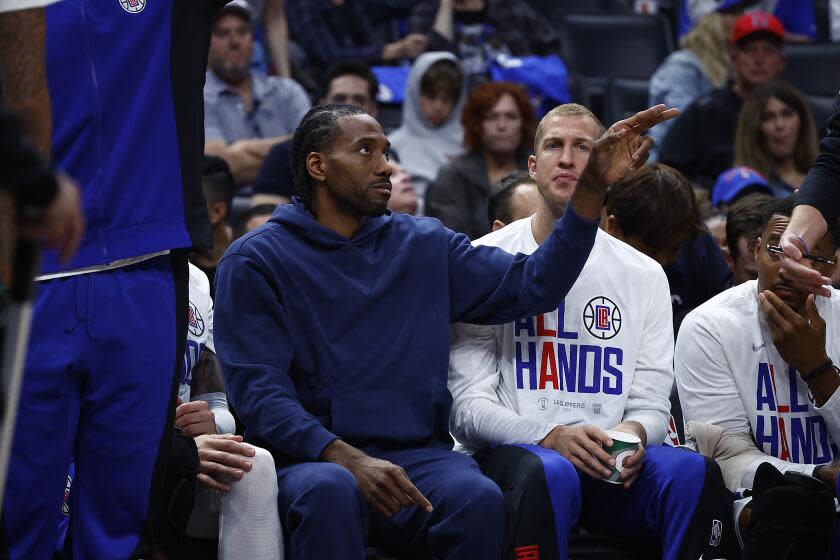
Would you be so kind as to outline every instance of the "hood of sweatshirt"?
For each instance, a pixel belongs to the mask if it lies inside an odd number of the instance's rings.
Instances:
[[[430,52],[422,55],[414,62],[408,80],[402,110],[402,124],[389,138],[400,157],[400,162],[410,175],[430,181],[436,177],[438,168],[464,153],[461,115],[467,96],[466,76],[460,97],[447,118],[438,128],[433,126],[422,111],[420,103],[420,86],[422,78],[432,64],[441,60],[452,60],[463,71],[461,64],[454,54],[447,52]]]
[[[392,218],[393,214],[389,209],[382,216],[365,218],[360,229],[353,238],[347,238],[319,223],[315,218],[304,206],[297,197],[293,197],[293,204],[279,205],[268,222],[282,225],[288,230],[322,249],[338,249],[350,245],[362,245],[366,243],[372,238],[376,237]]]

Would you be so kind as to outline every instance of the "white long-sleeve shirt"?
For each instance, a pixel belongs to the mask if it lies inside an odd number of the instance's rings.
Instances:
[[[668,397],[673,383],[673,338],[671,300],[667,279],[661,267],[653,260],[600,230],[589,258],[575,284],[557,311],[499,326],[453,325],[448,385],[454,400],[450,418],[450,432],[466,450],[472,452],[491,444],[538,443],[557,425],[591,424],[608,429],[623,421],[637,421],[645,428],[649,443],[660,443],[665,437],[670,404]],[[478,240],[474,243],[495,246],[512,253],[530,254],[539,247],[533,236],[530,218],[522,219]]]
[[[793,368],[782,359],[772,341],[772,334],[759,307],[757,281],[750,281],[723,292],[692,311],[682,323],[676,344],[675,370],[678,389],[685,421],[697,421],[718,425],[728,432],[751,434],[758,448],[765,454],[744,468],[741,486],[751,487],[755,470],[761,462],[770,462],[782,471],[793,470],[810,474],[816,465],[828,463],[837,456],[837,443],[840,439],[840,391],[836,391],[820,408],[812,403],[807,385]],[[833,289],[831,298],[816,297],[818,312],[826,322],[826,352],[836,362],[840,361],[840,295]]]

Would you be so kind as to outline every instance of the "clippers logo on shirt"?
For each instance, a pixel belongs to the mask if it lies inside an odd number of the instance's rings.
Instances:
[[[588,332],[597,338],[605,340],[612,338],[617,335],[621,327],[621,314],[617,305],[612,301],[605,297],[596,297],[589,301],[585,307],[583,313],[583,323]]]
[[[178,395],[182,402],[190,402],[192,374],[204,348],[208,347],[213,351],[212,340],[213,325],[212,314],[212,300],[209,293],[209,284],[204,273],[190,263],[189,272],[189,300],[187,322],[187,338]]]
[[[802,397],[799,392],[799,377],[796,371],[790,366],[785,373],[778,371],[773,364],[763,362],[758,365],[757,373],[755,441],[758,447],[765,453],[793,463],[807,464],[811,463],[818,464],[830,462],[837,453],[837,446],[830,439],[828,427],[824,419],[814,411],[807,399]]]
[[[200,337],[204,334],[205,328],[205,323],[201,313],[199,311],[194,303],[190,300],[189,304],[188,317],[188,326],[190,333],[196,337]]]
[[[602,393],[619,396],[623,390],[623,375],[621,369],[625,358],[622,348],[579,343],[579,332],[565,330],[565,302],[561,302],[556,312],[516,320],[513,327],[515,354],[516,386],[517,390],[539,390],[552,389],[560,391],[582,393]],[[618,332],[621,322],[619,308],[610,300],[604,297],[592,298],[584,310],[584,322],[590,309],[592,329],[587,326],[587,330],[595,337],[603,340],[614,337]],[[599,314],[603,328],[598,330]]]
[[[119,0],[120,5],[126,12],[133,13],[137,13],[141,12],[145,8],[147,0]]]

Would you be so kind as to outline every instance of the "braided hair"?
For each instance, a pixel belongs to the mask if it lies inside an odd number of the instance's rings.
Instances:
[[[363,110],[352,105],[336,104],[328,104],[310,109],[303,118],[294,133],[290,149],[292,175],[295,189],[302,203],[307,210],[312,211],[312,191],[313,185],[306,166],[306,159],[311,152],[322,152],[329,148],[341,132],[337,121],[342,117],[368,114]]]

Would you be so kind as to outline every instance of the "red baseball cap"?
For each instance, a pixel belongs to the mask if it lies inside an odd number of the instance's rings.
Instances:
[[[765,12],[757,11],[743,14],[735,22],[731,39],[732,43],[736,43],[749,36],[758,33],[766,33],[776,37],[780,41],[784,41],[784,37],[785,31],[783,25],[778,18],[771,14]]]

